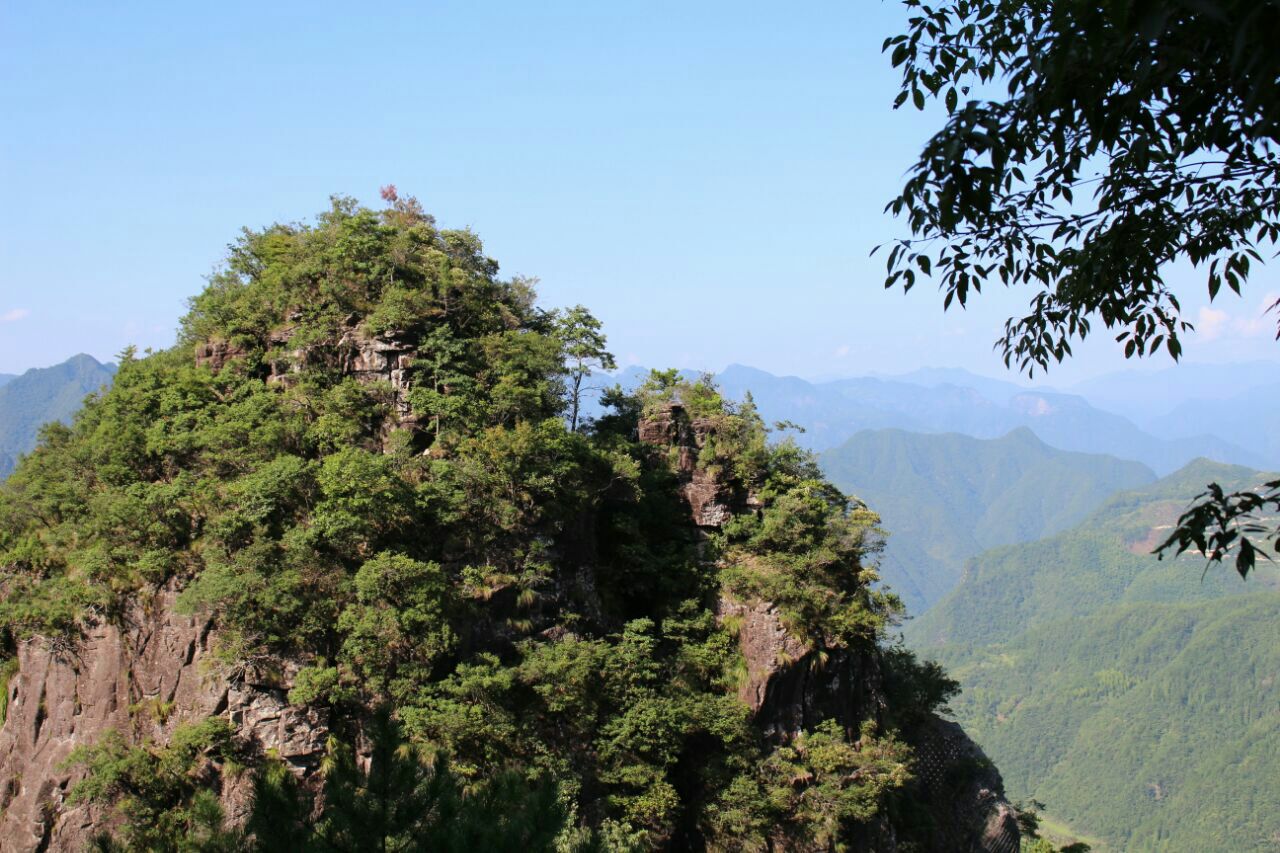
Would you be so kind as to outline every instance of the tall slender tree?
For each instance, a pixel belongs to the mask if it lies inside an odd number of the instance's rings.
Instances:
[[[556,324],[557,332],[563,343],[568,375],[571,430],[577,431],[584,390],[584,383],[594,370],[615,370],[617,365],[614,356],[606,350],[606,339],[601,331],[602,325],[584,306],[578,305],[558,315]]]

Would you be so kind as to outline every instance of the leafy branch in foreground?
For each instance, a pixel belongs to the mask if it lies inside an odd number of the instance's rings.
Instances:
[[[1265,482],[1259,491],[1226,492],[1216,483],[1210,484],[1191,507],[1181,516],[1173,533],[1155,551],[1162,559],[1171,549],[1175,557],[1193,548],[1205,556],[1210,563],[1221,562],[1234,551],[1235,569],[1243,579],[1255,568],[1257,556],[1270,560],[1266,550],[1266,540],[1271,539],[1271,549],[1280,557],[1280,525],[1269,525],[1262,515],[1270,508],[1280,514],[1280,479]]]
[[[1280,30],[1280,6],[1243,0],[1124,0],[1103,4],[1069,0],[948,0],[930,5],[904,0],[911,13],[906,32],[886,39],[883,48],[904,76],[895,106],[943,101],[947,124],[927,142],[901,193],[886,209],[906,218],[913,236],[895,241],[888,255],[886,287],[912,288],[918,276],[938,276],[946,307],[965,302],[990,281],[1036,288],[1027,316],[1009,319],[997,344],[1007,365],[1032,373],[1070,355],[1072,342],[1086,338],[1096,318],[1119,335],[1127,358],[1165,350],[1176,359],[1182,352],[1178,334],[1190,328],[1162,272],[1180,258],[1208,267],[1208,295],[1215,298],[1224,284],[1237,294],[1262,256],[1259,250],[1280,240],[1280,99],[1276,95],[1280,56],[1272,49]],[[1006,90],[990,100],[969,97],[975,88]]]

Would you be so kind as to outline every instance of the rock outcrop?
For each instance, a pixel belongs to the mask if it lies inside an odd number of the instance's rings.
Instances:
[[[265,381],[270,384],[293,385],[307,367],[324,366],[366,384],[382,383],[390,389],[390,416],[384,426],[384,438],[394,429],[417,429],[418,423],[409,400],[412,364],[419,352],[418,343],[406,333],[392,330],[370,335],[357,324],[352,324],[338,335],[336,343],[313,346],[292,346],[294,329],[289,327],[278,330],[269,337]],[[246,356],[250,350],[225,341],[212,341],[198,344],[195,349],[195,365],[208,367],[215,372],[222,370],[228,363]]]
[[[737,623],[739,647],[748,669],[737,695],[750,708],[757,727],[773,741],[788,741],[825,719],[835,719],[849,732],[856,732],[865,719],[884,724],[888,705],[884,692],[885,673],[878,653],[831,649],[823,655],[787,629],[777,607],[769,601],[740,601],[723,594],[717,604],[718,618]],[[1005,798],[1002,779],[990,761],[957,724],[928,714],[900,734],[914,747],[912,798],[925,806],[923,825],[914,828],[912,846],[901,845],[895,828],[884,819],[867,827],[862,846],[887,853],[920,847],[940,853],[1016,853],[1021,847],[1016,811]],[[704,532],[717,529],[737,513],[758,505],[746,485],[698,464],[699,453],[714,432],[714,422],[689,418],[680,404],[671,403],[646,416],[639,425],[639,440],[672,454],[682,496],[694,521]]]
[[[770,739],[786,741],[825,719],[834,719],[855,733],[864,719],[883,723],[888,706],[883,689],[885,675],[877,655],[833,650],[820,665],[816,653],[787,630],[774,606],[767,602],[742,603],[723,597],[718,605],[719,616],[737,620],[739,645],[747,665],[747,673],[738,695],[751,709],[755,723]],[[926,849],[959,853],[1016,853],[1021,845],[1016,811],[1006,799],[1000,774],[982,752],[957,724],[929,715],[900,734],[912,745],[914,756],[912,798],[926,807],[929,821],[917,834],[931,841]],[[875,826],[866,842],[875,850],[895,851],[899,848],[893,829],[887,825]]]
[[[690,417],[682,405],[673,402],[664,405],[643,419],[639,426],[639,441],[661,448],[666,448],[675,455],[676,470],[681,481],[680,492],[689,507],[693,522],[700,528],[717,528],[729,520],[735,512],[747,508],[751,500],[745,488],[724,475],[698,464],[699,456],[709,440],[714,439],[716,427],[712,419]]]
[[[195,352],[195,362],[197,366],[205,366],[216,372],[221,370],[227,363],[240,358],[247,354],[247,350],[234,344],[224,341],[209,341],[197,345]]]
[[[100,620],[85,625],[79,643],[51,645],[37,638],[20,644],[18,672],[8,684],[8,711],[0,736],[0,848],[7,852],[83,850],[93,836],[112,823],[112,816],[93,805],[66,806],[65,800],[84,770],[66,763],[74,748],[94,744],[115,730],[131,744],[165,744],[178,726],[216,715],[229,717],[248,748],[275,753],[305,780],[318,768],[327,735],[327,720],[315,710],[290,706],[286,697],[294,668],[284,663],[276,673],[250,667],[228,668],[212,656],[213,626],[207,619],[179,616],[175,611],[176,590],[170,583],[149,601],[131,606],[119,625]],[[249,776],[222,779],[221,798],[228,817],[237,823],[245,818],[249,800]]]

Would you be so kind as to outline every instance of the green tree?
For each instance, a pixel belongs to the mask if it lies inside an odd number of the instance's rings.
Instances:
[[[584,306],[578,305],[556,316],[556,332],[562,343],[569,379],[570,431],[577,431],[583,390],[583,382],[596,370],[615,370],[617,365],[613,355],[606,350],[606,339],[601,331],[602,325]]]
[[[1259,556],[1269,560],[1264,544],[1269,538],[1275,553],[1280,557],[1280,525],[1267,524],[1269,514],[1280,513],[1280,480],[1272,480],[1262,485],[1260,490],[1228,493],[1218,483],[1211,483],[1190,508],[1181,516],[1175,529],[1156,551],[1161,558],[1171,552],[1176,556],[1195,548],[1211,563],[1220,563],[1232,556],[1236,570],[1243,579],[1253,570]]]
[[[318,850],[351,853],[425,850],[428,830],[453,814],[458,794],[455,780],[444,766],[433,766],[430,755],[420,747],[403,740],[398,724],[385,708],[372,715],[366,734],[370,749],[367,769],[362,771],[352,747],[333,737],[325,763],[324,815],[315,832],[315,846]]]
[[[947,0],[934,4],[903,0],[911,13],[906,32],[886,39],[883,47],[904,76],[895,106],[941,101],[948,114],[944,125],[925,145],[900,194],[886,208],[907,221],[912,237],[896,240],[888,252],[886,286],[910,290],[920,277],[938,277],[945,307],[964,304],[988,282],[1035,289],[1027,315],[1008,319],[998,344],[1008,365],[1033,373],[1071,355],[1072,342],[1087,338],[1097,320],[1116,334],[1128,358],[1165,350],[1176,360],[1181,352],[1179,335],[1190,327],[1163,275],[1179,259],[1207,268],[1208,296],[1215,298],[1224,284],[1238,295],[1265,247],[1280,241],[1280,55],[1273,49],[1280,32],[1280,6],[1248,0],[1122,0],[1102,4],[1073,0]],[[1246,574],[1258,549],[1234,522],[1234,508],[1253,504],[1246,494],[1217,498],[1211,485],[1207,500],[1187,513],[1165,547],[1197,547],[1213,561],[1224,557],[1222,546],[1237,545],[1237,567]]]
[[[123,822],[117,837],[105,832],[94,841],[99,850],[127,850],[154,853],[229,853],[242,848],[243,834],[224,826],[224,815],[216,791],[218,778],[235,768],[237,751],[229,723],[219,718],[212,718],[177,728],[167,746],[129,746],[118,733],[111,731],[98,744],[73,750],[66,763],[84,767],[85,777],[72,788],[69,798],[70,803],[92,802],[113,807]]]
[[[550,851],[565,830],[568,814],[553,782],[545,778],[531,782],[511,772],[497,772],[488,781],[465,788],[463,780],[451,770],[445,759],[405,738],[398,723],[385,708],[374,713],[364,734],[369,750],[367,767],[362,770],[351,747],[334,739],[325,766],[324,814],[310,841],[311,849],[336,853],[392,853],[487,850]]]

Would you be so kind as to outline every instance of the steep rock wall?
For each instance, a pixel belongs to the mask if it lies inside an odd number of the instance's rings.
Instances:
[[[8,686],[8,713],[0,733],[0,847],[5,851],[82,851],[93,836],[112,823],[112,816],[93,805],[68,805],[65,800],[84,771],[66,763],[74,748],[95,744],[111,730],[120,733],[130,744],[166,743],[177,726],[216,715],[228,717],[251,749],[275,751],[301,777],[309,777],[318,766],[327,734],[326,720],[317,711],[289,706],[286,696],[292,668],[285,663],[278,672],[226,667],[211,655],[212,625],[207,619],[186,617],[175,612],[176,592],[172,583],[158,591],[150,601],[130,607],[119,625],[99,619],[86,625],[76,644],[51,644],[40,639],[27,640],[19,648],[19,670]],[[232,821],[243,820],[248,803],[249,778],[222,778],[222,803]]]

